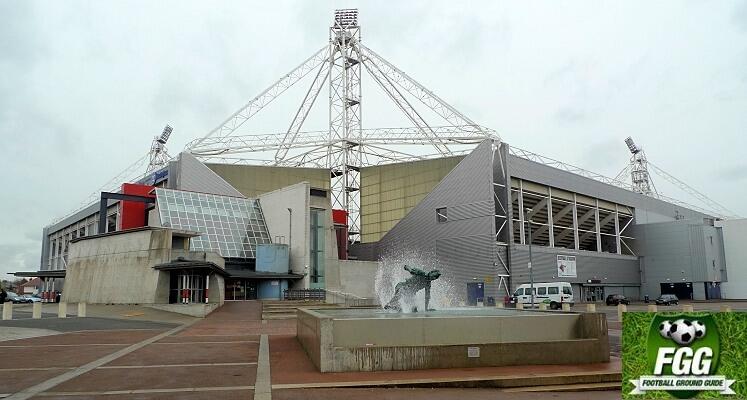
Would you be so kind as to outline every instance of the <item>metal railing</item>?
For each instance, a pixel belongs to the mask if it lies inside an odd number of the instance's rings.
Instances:
[[[325,289],[287,289],[283,291],[283,296],[284,300],[311,300],[322,301],[326,300],[326,293]]]

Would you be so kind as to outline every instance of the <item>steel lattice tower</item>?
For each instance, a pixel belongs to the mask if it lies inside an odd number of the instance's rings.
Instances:
[[[357,10],[337,10],[329,34],[329,66],[330,70],[329,87],[329,139],[328,164],[331,170],[332,208],[348,210],[348,225],[349,233],[353,242],[360,233],[360,180],[359,171],[363,163],[360,146],[362,134],[361,79],[360,29],[357,22]]]

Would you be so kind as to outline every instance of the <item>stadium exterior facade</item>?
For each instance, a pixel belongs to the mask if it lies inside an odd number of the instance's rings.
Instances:
[[[723,235],[713,216],[511,154],[508,144],[487,138],[468,155],[361,168],[361,241],[346,249],[344,226],[335,223],[328,196],[330,171],[325,169],[205,164],[186,152],[138,184],[239,198],[258,198],[268,229],[266,244],[289,243],[289,264],[283,287],[333,289],[364,297],[372,296],[372,285],[356,286],[356,282],[374,280],[375,270],[370,263],[356,263],[347,259],[374,262],[397,253],[407,252],[435,260],[466,301],[470,288],[477,284],[485,289],[477,297],[493,297],[500,300],[529,279],[529,231],[531,226],[532,265],[535,282],[571,281],[577,301],[599,301],[609,294],[621,293],[635,300],[671,292],[683,298],[706,299],[721,298],[720,283],[728,281]],[[45,229],[40,268],[51,276],[68,266],[68,247],[86,237],[99,234],[97,227],[99,205],[93,205]],[[257,276],[254,257],[239,260],[224,256],[219,247],[214,250],[225,259],[226,299],[233,299],[230,270],[238,265],[255,272],[235,275],[274,280],[273,275]],[[325,265],[337,267],[334,278],[315,280],[309,270],[320,249],[309,244],[322,235]],[[109,201],[107,211],[107,232],[129,229],[122,212],[126,201]],[[303,182],[306,201],[295,208],[306,210],[300,215],[289,214],[291,196],[277,194]],[[162,227],[157,210],[151,209],[142,225]],[[310,213],[320,211],[316,225],[310,222]]]

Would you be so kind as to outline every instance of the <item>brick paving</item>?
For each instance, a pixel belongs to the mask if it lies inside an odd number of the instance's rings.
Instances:
[[[486,389],[446,389],[324,388],[325,384],[338,383],[364,386],[382,382],[422,380],[424,386],[428,380],[457,380],[465,378],[566,373],[591,374],[600,372],[615,373],[620,371],[619,358],[603,365],[501,367],[358,373],[318,373],[295,338],[296,320],[261,320],[262,310],[260,302],[229,302],[204,319],[182,328],[94,330],[76,331],[50,336],[0,342],[0,349],[7,360],[22,360],[6,370],[0,370],[0,394],[11,394],[67,373],[92,361],[114,354],[109,362],[89,363],[88,371],[61,382],[39,394],[33,399],[249,399],[254,398],[254,389],[272,385],[272,397],[278,399],[326,399],[330,398],[383,399],[438,399],[442,398],[485,399],[490,398],[525,399],[550,396],[546,394],[505,393]],[[271,378],[256,383],[262,334],[268,336]],[[584,394],[551,394],[556,399],[617,398],[620,392],[593,392],[595,396]],[[315,389],[307,385],[321,385]],[[155,341],[157,335],[164,336]]]

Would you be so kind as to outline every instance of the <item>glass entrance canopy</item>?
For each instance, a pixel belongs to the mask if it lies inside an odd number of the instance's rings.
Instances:
[[[160,188],[156,188],[157,205],[162,226],[177,229],[199,232],[201,236],[192,238],[190,248],[194,251],[214,251],[227,258],[256,258],[256,244],[272,243],[258,200]]]

